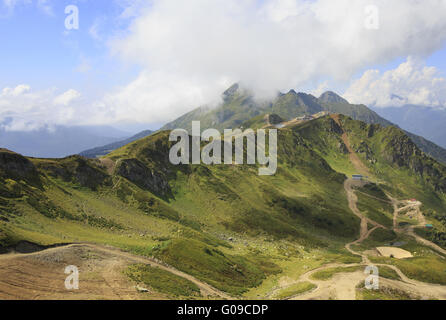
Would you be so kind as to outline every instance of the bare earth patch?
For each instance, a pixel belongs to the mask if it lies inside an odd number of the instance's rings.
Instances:
[[[387,257],[391,257],[399,259],[411,258],[413,256],[410,252],[400,248],[390,247],[377,247],[377,250],[381,256]]]

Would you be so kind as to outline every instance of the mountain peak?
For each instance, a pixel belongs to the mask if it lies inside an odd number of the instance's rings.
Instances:
[[[223,92],[223,96],[224,98],[228,98],[232,97],[239,91],[240,87],[241,86],[237,83],[235,83],[225,91]]]
[[[320,101],[326,103],[339,103],[348,104],[348,101],[343,98],[337,94],[331,91],[326,91],[328,92],[323,93],[319,98]]]

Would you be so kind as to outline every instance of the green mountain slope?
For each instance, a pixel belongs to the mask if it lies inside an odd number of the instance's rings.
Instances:
[[[352,147],[370,172],[377,189],[372,194],[383,197],[384,191],[396,197],[420,199],[432,215],[431,221],[441,230],[443,224],[436,218],[445,214],[446,168],[420,151],[404,132],[396,128],[364,123],[339,115],[340,125],[328,116],[301,124],[280,129],[278,139],[278,170],[275,176],[259,176],[256,165],[222,165],[218,166],[190,165],[174,166],[167,160],[172,143],[168,141],[169,131],[162,131],[127,145],[98,160],[90,160],[77,156],[61,159],[40,159],[26,158],[7,150],[0,150],[0,247],[5,251],[24,240],[43,245],[77,242],[90,242],[111,245],[136,254],[155,257],[172,266],[234,296],[242,295],[249,298],[265,297],[280,277],[298,277],[308,270],[329,263],[360,263],[361,259],[345,249],[345,243],[358,239],[360,220],[350,211],[344,186],[345,176],[356,172],[343,143],[344,132],[349,137]],[[387,206],[380,206],[378,211],[369,212],[370,216],[384,220],[392,214]]]
[[[446,150],[432,142],[422,137],[406,131],[406,133],[417,146],[424,152],[428,155],[444,164],[446,164]]]
[[[223,101],[221,105],[215,108],[201,107],[190,112],[164,126],[161,130],[171,130],[179,128],[190,130],[192,121],[201,121],[201,129],[214,128],[220,130],[239,127],[245,125],[249,125],[249,120],[256,117],[261,118],[267,114],[275,114],[287,121],[300,116],[314,114],[324,111],[346,115],[356,120],[359,120],[371,124],[379,124],[383,126],[395,126],[393,123],[381,117],[375,112],[364,105],[353,105],[335,93],[331,92],[326,92],[318,98],[308,94],[302,93],[297,93],[293,90],[285,94],[279,94],[274,100],[260,102],[255,99],[249,91],[242,89],[237,83],[223,93]],[[408,133],[408,134],[421,150],[439,161],[446,163],[446,150],[421,137]]]
[[[274,100],[260,102],[254,98],[250,92],[241,88],[237,83],[223,93],[223,101],[221,105],[216,108],[211,108],[203,107],[196,109],[172,122],[164,126],[161,130],[170,130],[178,128],[189,129],[192,120],[201,121],[203,129],[213,127],[220,130],[230,128],[238,127],[244,122],[257,116],[271,113],[276,114],[286,120],[290,120],[299,116],[315,114],[322,111],[326,111],[343,114],[351,117],[356,120],[360,120],[369,123],[375,123],[387,126],[393,124],[382,118],[377,114],[363,105],[351,105],[344,99],[332,92],[327,92],[317,98],[309,94],[301,93],[297,93],[293,90],[285,94],[279,94]]]
[[[129,138],[119,141],[102,146],[90,149],[79,153],[81,156],[94,159],[95,158],[107,155],[109,153],[130,143],[148,136],[154,132],[150,130],[145,130]]]

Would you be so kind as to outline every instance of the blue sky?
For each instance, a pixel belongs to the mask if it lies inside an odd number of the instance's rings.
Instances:
[[[33,88],[42,89],[53,86],[64,88],[74,88],[84,91],[101,91],[114,85],[127,83],[136,73],[135,67],[122,65],[119,60],[111,56],[106,43],[107,37],[125,28],[128,21],[118,18],[123,9],[117,2],[106,0],[82,1],[67,1],[59,0],[51,2],[51,13],[47,13],[35,5],[17,4],[12,11],[3,6],[3,16],[0,20],[0,38],[3,44],[0,53],[0,66],[2,73],[0,80],[0,87],[28,82]],[[74,4],[79,7],[80,30],[66,31],[64,23],[67,16],[64,12],[66,5]],[[90,31],[96,22],[100,23],[99,32],[103,39],[95,39]]]
[[[385,107],[395,103],[388,98],[393,94],[405,97],[405,102],[441,107],[446,103],[446,24],[444,17],[445,1],[427,1],[422,4],[415,1],[395,0],[390,3],[383,0],[334,1],[324,0],[307,1],[303,0],[211,0],[152,0],[0,0],[0,125],[5,117],[18,119],[9,129],[35,128],[44,124],[107,124],[137,128],[156,127],[200,105],[218,103],[220,92],[235,81],[243,82],[260,97],[270,95],[278,90],[286,91],[292,88],[317,94],[325,90],[333,90],[349,98],[352,102]],[[380,10],[380,27],[377,31],[363,30],[364,6],[375,3]],[[66,5],[75,5],[79,8],[80,30],[65,30]]]

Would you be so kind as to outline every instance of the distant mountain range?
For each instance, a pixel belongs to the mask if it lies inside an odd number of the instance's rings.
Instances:
[[[292,90],[285,94],[281,92],[274,100],[258,102],[250,92],[241,88],[237,83],[223,93],[223,103],[216,108],[201,107],[194,110],[165,125],[161,130],[171,130],[177,128],[190,129],[193,120],[201,121],[201,129],[214,128],[221,130],[228,128],[240,127],[248,120],[268,114],[275,114],[286,120],[305,115],[315,114],[324,111],[342,114],[369,124],[379,124],[385,127],[399,125],[398,121],[391,122],[366,106],[351,104],[345,99],[333,92],[329,91],[324,93],[318,98],[310,94],[296,92]],[[402,126],[407,134],[422,151],[441,162],[446,164],[446,150],[427,139],[410,132],[420,133],[414,126]]]
[[[411,105],[407,105],[402,107],[376,108],[376,107],[372,109],[383,117],[393,122],[405,130],[406,130],[430,140],[442,147],[446,149],[446,109],[442,109]]]
[[[165,125],[162,129],[170,130],[176,128],[181,128],[188,129],[191,125],[191,120],[200,120],[202,129],[213,127],[217,129],[232,128],[239,126],[244,122],[257,116],[264,114],[276,114],[284,119],[290,119],[304,115],[309,115],[325,111],[347,115],[356,120],[361,120],[373,124],[380,124],[386,126],[393,124],[382,117],[364,105],[355,105],[351,104],[340,96],[333,92],[327,92],[323,94],[318,98],[310,94],[302,93],[298,93],[292,90],[285,94],[281,93],[274,99],[270,101],[257,101],[249,91],[240,88],[237,83],[223,93],[223,102],[218,108],[201,107],[196,109]]]
[[[59,158],[69,156],[97,146],[109,144],[123,139],[131,135],[127,132],[121,131],[109,126],[74,126],[70,127],[64,126],[57,126],[51,129],[47,128],[33,131],[7,131],[0,128],[0,147],[9,149],[30,157],[55,158]]]
[[[145,130],[129,138],[119,141],[108,144],[104,146],[93,148],[80,153],[78,154],[87,158],[95,158],[106,155],[113,151],[122,147],[137,140],[144,138],[152,134],[154,132],[150,130]]]

